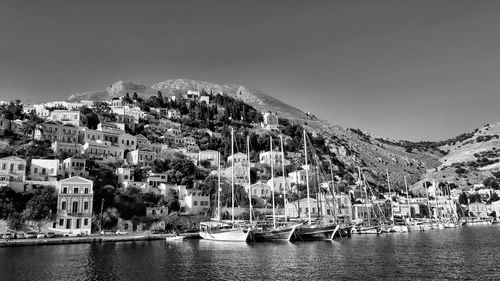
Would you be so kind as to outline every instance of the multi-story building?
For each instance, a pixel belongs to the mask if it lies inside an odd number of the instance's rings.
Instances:
[[[124,149],[125,150],[135,150],[137,147],[137,137],[129,134],[122,134],[118,136],[118,146]]]
[[[210,208],[210,198],[208,195],[204,195],[199,189],[184,189],[182,193],[179,194],[181,205],[181,207],[185,213],[190,214],[196,215],[204,212]]]
[[[244,165],[248,165],[248,159],[246,154],[239,152],[229,156],[227,158],[227,163],[230,164],[233,162],[234,159],[234,163],[235,165],[239,164]]]
[[[52,181],[56,180],[59,173],[59,159],[32,159],[30,167],[30,179],[37,181]]]
[[[282,163],[282,156],[281,152],[277,151],[272,151],[272,153],[269,151],[264,151],[266,152],[261,152],[259,155],[259,162],[262,164],[266,164],[270,165],[271,163],[271,157],[272,159],[273,165],[281,165]],[[288,163],[288,162],[285,158],[285,165],[289,164]]]
[[[146,137],[141,134],[137,134],[139,135],[136,135],[137,141],[137,147],[140,148],[148,148],[151,143]]]
[[[210,150],[203,150],[205,151],[200,151],[199,154],[198,163],[205,160],[209,161],[212,166],[214,166],[218,165],[217,160],[218,162],[219,153],[218,151]]]
[[[295,171],[288,173],[289,182],[292,184],[296,185],[297,184],[302,184],[300,185],[306,184],[306,171],[304,170],[299,170]]]
[[[131,168],[125,167],[120,167],[116,169],[116,173],[118,177],[118,183],[123,184],[125,185],[127,182],[134,181],[134,178],[133,173]]]
[[[177,109],[168,109],[167,112],[167,118],[172,119],[177,119],[181,117],[180,111]]]
[[[86,160],[82,158],[74,157],[71,157],[64,159],[63,162],[60,167],[60,174],[65,178],[76,176],[84,177],[88,177],[89,173],[86,170]]]
[[[260,198],[270,197],[271,195],[271,187],[268,185],[260,181],[250,186],[251,190],[252,191],[250,193],[248,185],[243,186],[245,190],[248,194],[252,193],[252,197],[262,197]]]
[[[146,166],[150,166],[152,163],[156,158],[156,154],[152,151],[149,149],[137,149],[129,152],[127,156],[127,162],[131,165],[136,165],[144,167]]]
[[[55,224],[55,229],[66,231],[71,231],[74,233],[91,234],[91,226],[93,203],[93,182],[81,177],[76,176],[67,179],[61,180],[58,187],[57,218]]]
[[[57,142],[74,143],[78,141],[80,128],[75,126],[71,124],[61,124],[54,121],[48,121],[43,124],[43,130],[39,130],[39,129],[35,131],[35,139],[42,140],[47,140],[52,142],[59,141]]]
[[[11,182],[24,182],[26,178],[26,160],[23,159],[16,156],[8,156],[10,157],[0,158],[0,185],[7,185]]]
[[[49,119],[53,121],[60,122],[64,124],[71,124],[75,126],[80,126],[81,124],[81,115],[80,111],[74,110],[54,110],[50,115]]]
[[[273,187],[274,191],[278,193],[284,193],[286,189],[286,191],[290,191],[290,187],[289,184],[288,179],[285,178],[281,176],[280,177],[276,177],[267,181],[267,185]]]
[[[70,154],[76,155],[77,154],[81,154],[82,149],[82,145],[77,143],[69,143],[59,142],[57,141],[52,143],[51,147],[55,154],[65,153]]]
[[[114,146],[104,143],[92,142],[88,142],[83,145],[82,150],[83,154],[91,158],[98,160],[120,160],[124,159],[124,149],[118,146]]]
[[[237,163],[239,164],[234,165],[234,167],[229,166],[231,167],[226,168],[222,171],[221,176],[231,181],[231,177],[234,176],[234,183],[240,185],[245,186],[243,185],[248,185],[248,165],[242,165],[242,163]],[[233,167],[234,168],[234,172],[232,172]]]
[[[195,146],[196,144],[196,139],[194,137],[188,136],[187,137],[183,137],[183,142],[184,146]]]

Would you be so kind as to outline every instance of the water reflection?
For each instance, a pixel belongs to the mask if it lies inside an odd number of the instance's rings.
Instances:
[[[205,240],[169,243],[163,241],[91,244],[9,248],[0,248],[0,280],[249,280],[267,280],[306,279],[313,280],[338,279],[495,279],[500,268],[496,260],[496,247],[500,240],[498,233],[500,228],[494,226],[474,227],[414,233],[355,236],[330,242],[266,243],[222,243]]]

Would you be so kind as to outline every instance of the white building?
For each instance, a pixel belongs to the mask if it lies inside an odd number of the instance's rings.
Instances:
[[[0,158],[0,185],[8,185],[13,182],[17,182],[20,183],[24,182],[26,178],[25,173],[26,175],[26,160],[15,156],[8,156],[10,157]]]
[[[125,150],[135,150],[137,147],[137,137],[129,134],[122,134],[118,136],[118,146]]]
[[[271,191],[271,187],[268,185],[260,181],[250,186],[251,190],[252,197],[260,197],[262,198],[269,197],[272,195]],[[248,185],[245,185],[244,188],[247,193],[248,194],[249,194]]]
[[[145,166],[150,166],[152,163],[156,158],[156,154],[152,151],[149,149],[137,149],[129,152],[127,156],[127,160],[130,165],[136,165],[144,167]]]
[[[80,126],[81,124],[81,115],[80,111],[68,110],[54,110],[51,114],[49,118],[50,120],[58,122],[61,122],[65,124],[71,124],[75,126]]]
[[[186,189],[183,193],[179,194],[181,204],[181,208],[183,209],[185,213],[194,215],[199,214],[204,212],[210,208],[210,199],[208,195],[203,195],[200,189]]]
[[[234,161],[235,166],[236,165],[238,164],[246,166],[248,165],[248,159],[246,154],[239,152],[233,155],[229,155],[227,158],[227,163],[230,164]]]
[[[59,159],[32,159],[30,169],[30,179],[37,181],[52,181],[56,180],[59,172]]]
[[[81,144],[75,143],[74,143],[73,143],[53,142],[51,146],[51,147],[55,154],[65,153],[72,154],[81,154],[82,148]]]
[[[86,169],[86,160],[82,158],[74,157],[70,157],[65,159],[64,160],[60,167],[60,174],[65,178],[76,176],[84,177],[88,177],[89,173]]]
[[[92,211],[93,205],[93,182],[81,177],[72,177],[60,181],[58,191],[57,214],[57,218],[54,224],[54,228],[61,230],[75,233],[90,234],[91,232]]]
[[[199,163],[206,160],[209,161],[212,166],[214,166],[218,165],[217,160],[218,162],[219,153],[218,151],[210,150],[203,150],[205,151],[200,151],[199,154],[198,163]]]
[[[270,165],[271,163],[271,156],[272,158],[273,165],[281,165],[282,163],[282,156],[281,152],[277,151],[272,151],[272,153],[269,151],[264,151],[266,152],[261,152],[259,155],[259,162],[262,164],[266,164]],[[285,165],[288,165],[289,163],[290,162],[285,159]]]

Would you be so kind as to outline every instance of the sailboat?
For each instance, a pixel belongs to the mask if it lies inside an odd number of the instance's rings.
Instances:
[[[367,199],[369,198],[368,193],[366,179],[361,173],[361,170],[358,166],[358,171],[360,179],[362,178],[362,182],[366,201],[365,200],[365,205],[367,212],[368,218],[367,222],[365,222],[362,224],[352,228],[352,233],[363,234],[380,234],[382,231],[380,225],[372,225],[372,218],[371,213],[373,208],[373,204],[371,202],[370,205],[372,206],[368,206],[368,201],[372,202],[370,198],[370,200]]]
[[[327,223],[323,224],[320,220],[312,223],[311,216],[310,194],[309,177],[309,171],[307,149],[307,141],[306,132],[304,129],[303,133],[304,139],[304,143],[306,175],[307,200],[308,206],[307,210],[308,214],[308,220],[307,224],[302,225],[297,228],[297,240],[332,240],[339,230],[340,226],[336,224],[331,223]]]
[[[291,241],[296,235],[295,233],[297,228],[301,224],[288,225],[286,222],[284,224],[277,224],[276,219],[275,209],[274,178],[274,163],[272,141],[272,136],[270,139],[270,147],[271,181],[272,206],[273,210],[273,224],[271,225],[266,224],[261,226],[261,228],[254,230],[253,237],[256,242],[273,241],[278,240]],[[282,166],[284,171],[284,165],[283,146],[282,139],[281,137],[282,159]],[[286,221],[286,196],[285,197],[285,221]],[[284,186],[286,194],[286,183]]]
[[[214,220],[206,222],[200,222],[200,237],[207,240],[231,242],[247,242],[252,236],[252,229],[246,229],[242,226],[235,223],[234,218],[234,178],[232,175],[232,218],[231,222],[225,222],[221,221],[221,209],[220,196],[221,186],[220,159],[220,153],[218,153],[218,181],[217,204],[217,216]],[[231,132],[232,151],[232,155],[234,155],[233,128]],[[234,161],[232,161],[232,170],[234,170]]]

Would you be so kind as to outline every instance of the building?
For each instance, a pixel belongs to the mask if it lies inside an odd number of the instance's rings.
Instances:
[[[35,132],[35,139],[40,140],[47,140],[51,142],[55,142],[74,143],[78,142],[80,128],[75,126],[71,124],[63,124],[52,121],[48,121],[43,124],[43,130],[37,129]]]
[[[118,183],[125,185],[126,185],[127,182],[134,181],[134,178],[133,173],[131,168],[125,167],[120,167],[116,169],[116,173],[118,177]]]
[[[37,181],[53,181],[57,180],[57,177],[59,173],[59,159],[32,159],[30,167],[30,179]]]
[[[184,146],[194,146],[198,145],[196,143],[196,139],[194,137],[188,136],[187,137],[183,137],[183,142]]]
[[[235,164],[237,165],[227,167],[222,171],[221,176],[231,181],[231,178],[234,174],[234,184],[242,185],[243,186],[248,185],[248,165],[244,165],[241,163]],[[234,168],[234,172],[232,172],[233,167]]]
[[[218,161],[219,153],[218,151],[210,150],[199,151],[198,163],[200,163],[202,161],[209,161],[212,166],[214,166],[218,165]]]
[[[146,215],[155,217],[156,216],[160,216],[167,215],[168,213],[168,207],[164,206],[157,206],[153,207],[146,207]]]
[[[137,147],[137,137],[129,134],[122,134],[118,136],[118,146],[124,149],[125,150],[135,150]]]
[[[26,177],[26,160],[15,156],[8,156],[10,157],[0,158],[0,185],[9,185],[9,183],[16,182],[21,183],[25,181]]]
[[[203,195],[200,189],[184,189],[182,193],[179,194],[179,198],[181,203],[181,210],[186,213],[195,215],[200,214],[206,211],[210,208],[210,199],[208,195]]]
[[[146,137],[141,134],[137,134],[139,135],[136,135],[137,141],[137,148],[148,148],[151,143]]]
[[[290,192],[290,188],[289,184],[288,179],[281,176],[280,177],[276,177],[267,181],[267,185],[272,186],[276,194],[277,193],[284,193],[285,191],[285,185],[286,187],[286,191]]]
[[[152,151],[149,149],[137,149],[129,152],[127,156],[127,162],[131,165],[137,165],[142,167],[149,166],[150,166],[152,162],[156,159],[156,154]]]
[[[52,143],[51,147],[55,154],[68,153],[66,154],[74,155],[81,154],[82,149],[82,145],[77,143],[65,143],[56,141]]]
[[[199,91],[189,90],[188,90],[186,94],[185,94],[182,96],[186,99],[190,99],[199,98],[200,94]]]
[[[264,151],[266,152],[261,152],[259,155],[259,162],[262,164],[266,164],[270,165],[271,163],[271,157],[272,159],[273,165],[281,165],[282,163],[282,156],[281,152],[277,151],[272,151],[272,153],[269,151]],[[289,160],[288,162],[285,158],[285,165],[288,165]]]
[[[177,119],[181,117],[180,111],[177,109],[168,109],[167,112],[167,118],[172,119]]]
[[[252,197],[260,197],[262,198],[269,197],[272,195],[271,191],[271,187],[268,185],[259,181],[259,182],[256,183],[250,186],[251,190]],[[247,184],[246,186],[244,186],[246,192],[249,193],[248,186]]]
[[[86,160],[82,158],[74,157],[71,157],[64,159],[63,162],[60,167],[60,174],[65,178],[76,176],[84,177],[88,177],[89,173],[86,169]]]
[[[246,154],[239,152],[229,156],[227,158],[227,163],[230,164],[234,161],[234,164],[237,165],[237,164],[244,165],[248,165],[248,159]]]
[[[60,122],[64,124],[71,124],[75,126],[80,126],[81,124],[81,115],[80,111],[74,110],[54,110],[50,115],[49,119],[53,121]]]
[[[54,228],[64,231],[71,231],[74,233],[91,234],[91,227],[93,203],[93,182],[78,176],[66,179],[60,181],[58,189],[57,212],[57,217]]]
[[[293,185],[299,184],[304,185],[306,184],[306,171],[304,170],[300,170],[296,171],[288,173],[289,182]]]
[[[264,114],[263,112],[263,121],[264,125],[278,125],[278,117],[276,113],[269,112],[265,112]]]
[[[177,137],[181,137],[182,136],[182,132],[181,129],[177,128],[169,128],[166,133],[169,133]]]

